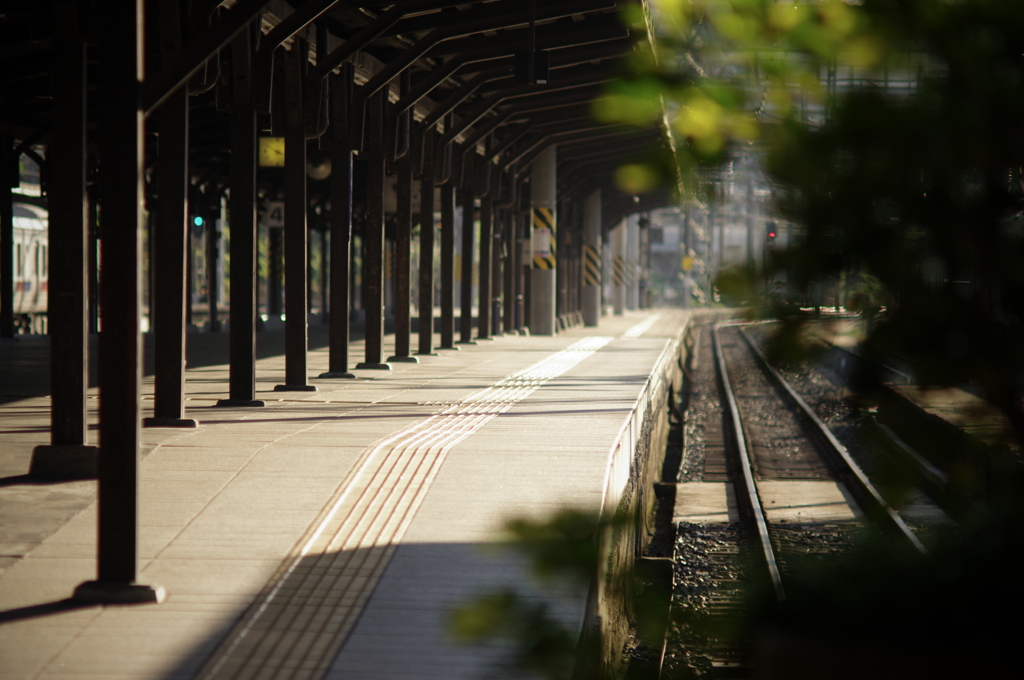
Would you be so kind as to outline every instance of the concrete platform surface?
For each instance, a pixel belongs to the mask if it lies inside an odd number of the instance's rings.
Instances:
[[[285,376],[281,332],[259,334],[258,394],[266,408],[215,407],[227,393],[226,337],[190,335],[187,416],[200,421],[197,429],[145,428],[140,478],[140,583],[165,587],[167,599],[159,605],[83,606],[69,600],[76,585],[96,577],[96,482],[41,483],[26,476],[33,446],[49,443],[49,399],[45,395],[45,338],[4,344],[0,399],[0,678],[346,678],[480,678],[507,664],[511,650],[500,643],[461,647],[450,640],[446,621],[453,606],[498,588],[519,588],[533,598],[544,595],[517,554],[482,550],[500,540],[503,522],[514,516],[542,517],[566,505],[598,511],[602,503],[612,453],[656,363],[669,342],[681,335],[688,316],[683,311],[661,310],[603,318],[599,328],[573,328],[554,337],[505,336],[384,370],[355,370],[356,379],[318,380],[328,361],[322,329],[311,327],[309,374],[317,392],[274,392]],[[557,615],[571,627],[581,625],[586,593],[580,588],[560,587],[547,592]],[[152,379],[145,379],[143,417],[152,409]],[[362,343],[352,344],[351,364],[362,360]],[[93,420],[99,399],[93,390],[89,399]]]

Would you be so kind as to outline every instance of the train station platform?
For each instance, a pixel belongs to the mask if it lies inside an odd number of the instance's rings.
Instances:
[[[155,605],[85,606],[68,599],[78,584],[96,578],[96,524],[95,481],[42,483],[26,476],[33,446],[49,443],[46,340],[39,338],[0,345],[5,370],[0,393],[0,678],[347,678],[479,678],[508,663],[513,650],[504,643],[458,646],[448,634],[447,617],[454,606],[496,589],[519,588],[530,597],[543,596],[520,555],[483,549],[501,540],[504,521],[514,517],[542,518],[567,505],[596,512],[614,499],[630,476],[623,466],[640,439],[639,422],[653,392],[669,388],[658,372],[677,362],[688,313],[680,310],[653,310],[603,318],[599,328],[576,327],[554,336],[503,336],[383,370],[355,371],[355,380],[311,380],[317,392],[275,392],[284,379],[283,334],[259,334],[258,395],[266,408],[218,408],[228,389],[226,336],[190,334],[186,414],[200,423],[195,429],[145,429],[140,492],[140,582],[166,589],[165,601]],[[587,589],[562,587],[548,593],[559,618],[578,630],[584,619]],[[311,326],[310,376],[327,370],[326,340]],[[152,380],[145,380],[143,416],[152,405]],[[363,345],[355,342],[350,356],[360,358]]]

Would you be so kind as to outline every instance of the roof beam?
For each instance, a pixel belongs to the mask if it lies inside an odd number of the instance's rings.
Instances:
[[[212,55],[225,46],[255,18],[269,2],[269,0],[240,0],[232,8],[222,15],[208,31],[189,42],[170,66],[162,69],[151,78],[147,78],[142,89],[142,108],[147,116],[157,108],[178,88],[194,75]]]

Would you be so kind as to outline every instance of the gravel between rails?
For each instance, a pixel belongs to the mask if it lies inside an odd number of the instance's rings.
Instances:
[[[732,522],[711,524],[677,524],[674,555],[673,620],[668,639],[663,678],[709,678],[713,664],[731,663],[742,664],[745,643],[739,630],[745,617],[745,598],[755,572],[745,556],[749,553],[749,540],[742,524]],[[712,353],[711,328],[704,325],[692,378],[678,482],[708,482],[728,480],[723,438],[724,415]],[[819,479],[827,476],[823,463],[816,460],[794,474],[786,474],[784,463],[806,455],[796,450],[794,425],[779,423],[779,417],[763,405],[774,400],[774,387],[770,386],[749,355],[740,375],[732,378],[753,388],[741,407],[747,417],[766,425],[761,432],[750,437],[761,450],[779,460],[777,471],[762,470],[761,477]],[[862,417],[850,395],[809,366],[788,367],[784,374],[830,426],[849,429],[850,438],[857,439],[856,421]],[[788,524],[779,530],[776,539],[784,553],[808,559],[835,559],[853,541],[860,530],[851,526]],[[733,353],[750,353],[738,335],[727,339]],[[747,329],[763,346],[768,330],[762,326]]]

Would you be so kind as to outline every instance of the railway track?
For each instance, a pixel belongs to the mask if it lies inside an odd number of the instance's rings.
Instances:
[[[768,419],[769,430],[784,428],[786,443],[781,452],[775,447],[748,441],[745,431],[756,430],[763,436],[766,426],[763,419],[744,422],[744,414],[739,405],[741,397],[733,387],[719,329],[714,330],[715,353],[722,388],[729,410],[732,444],[738,465],[737,473],[742,482],[742,492],[736,496],[743,513],[750,518],[760,546],[759,557],[764,564],[777,599],[785,599],[785,589],[774,546],[784,543],[782,536],[772,540],[765,507],[765,482],[771,479],[814,477],[833,478],[847,497],[852,495],[862,516],[875,528],[885,533],[896,546],[924,554],[925,547],[903,519],[891,506],[822,420],[777,370],[771,366],[760,349],[741,327],[733,327],[761,370],[761,374],[751,377],[747,400],[765,398],[768,386],[778,392],[782,409],[775,409],[776,419]],[[794,426],[806,436],[793,436]]]
[[[703,477],[691,480],[712,484],[728,475],[735,503],[728,521],[678,525],[676,550],[677,574],[674,634],[677,651],[676,665],[690,664],[691,675],[667,672],[662,677],[746,677],[751,670],[744,667],[742,640],[725,641],[730,631],[744,615],[745,595],[753,587],[766,589],[779,601],[784,600],[793,565],[808,557],[839,555],[863,532],[881,532],[894,549],[922,555],[926,548],[814,410],[768,361],[751,337],[738,325],[715,326],[696,354],[699,365],[690,367],[704,393],[693,399],[704,403],[705,412],[698,431],[687,434],[702,438]],[[717,378],[717,393],[712,395],[708,384],[712,371]]]

